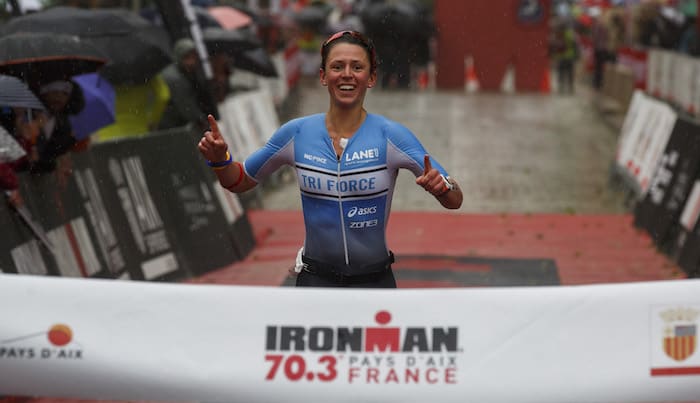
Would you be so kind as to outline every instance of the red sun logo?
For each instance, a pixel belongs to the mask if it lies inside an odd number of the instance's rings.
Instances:
[[[61,324],[54,324],[48,332],[48,338],[50,342],[54,345],[59,346],[63,346],[69,343],[72,339],[72,330],[67,325]]]

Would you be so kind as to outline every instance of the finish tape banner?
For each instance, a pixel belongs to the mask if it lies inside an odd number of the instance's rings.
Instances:
[[[697,338],[700,321],[700,280],[688,280],[584,286],[379,290],[313,289],[180,284],[48,277],[3,274],[0,283],[0,394],[95,399],[184,401],[297,402],[427,402],[623,402],[700,400],[700,357]]]

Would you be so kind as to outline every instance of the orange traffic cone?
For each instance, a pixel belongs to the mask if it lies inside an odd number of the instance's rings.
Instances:
[[[479,83],[474,64],[474,61],[472,57],[468,57],[465,61],[465,80],[466,90],[471,93],[478,91],[480,86]]]
[[[551,93],[550,73],[549,69],[544,69],[542,79],[540,85],[540,92],[543,93]]]
[[[419,72],[418,79],[418,88],[422,90],[424,90],[428,88],[429,84],[429,75],[427,69],[423,69]]]

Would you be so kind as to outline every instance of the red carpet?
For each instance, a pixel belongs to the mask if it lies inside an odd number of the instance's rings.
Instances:
[[[633,227],[631,215],[573,215],[553,214],[531,215],[460,215],[447,213],[393,212],[388,229],[389,246],[398,257],[395,266],[399,271],[405,263],[403,256],[417,256],[504,259],[552,259],[556,266],[560,283],[564,285],[663,280],[684,277],[683,273],[664,255],[656,250],[652,241],[647,234]],[[305,235],[300,211],[269,211],[259,210],[248,212],[257,238],[257,246],[245,260],[198,278],[194,282],[207,283],[263,285],[280,285],[284,280]],[[432,285],[427,277],[422,285],[420,280],[399,282],[399,286],[446,286],[441,283]],[[423,260],[421,268],[429,272],[431,260]],[[436,265],[442,264],[434,259]]]

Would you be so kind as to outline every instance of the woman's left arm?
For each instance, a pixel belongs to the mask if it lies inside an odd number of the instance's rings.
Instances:
[[[453,178],[449,177],[447,179],[452,186],[452,189],[449,189],[441,195],[436,196],[437,200],[446,208],[451,209],[457,209],[461,207],[463,200],[463,194],[459,185]]]
[[[454,179],[444,176],[436,169],[432,167],[429,155],[424,155],[424,169],[422,174],[416,178],[416,183],[434,196],[445,208],[452,209],[457,209],[461,207],[463,199],[462,192],[458,184]]]

